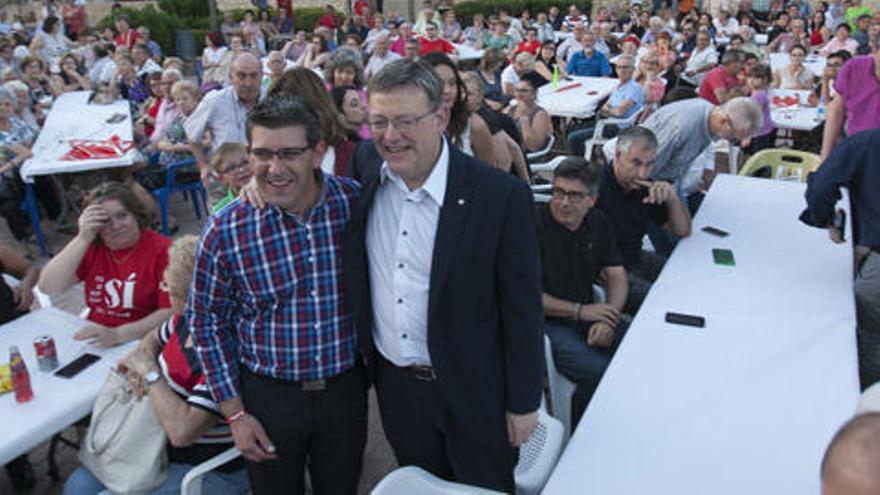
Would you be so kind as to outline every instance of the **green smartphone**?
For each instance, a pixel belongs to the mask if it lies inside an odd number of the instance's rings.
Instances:
[[[719,265],[731,266],[735,266],[734,256],[732,251],[728,249],[722,249],[716,248],[712,250],[714,262]]]

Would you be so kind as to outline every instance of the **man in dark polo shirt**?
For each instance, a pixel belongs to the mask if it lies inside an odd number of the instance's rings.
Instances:
[[[629,280],[629,293],[624,312],[634,316],[666,261],[660,254],[642,250],[642,244],[650,222],[663,227],[675,236],[687,238],[691,230],[691,219],[686,207],[679,198],[671,184],[664,181],[649,181],[659,143],[652,131],[642,126],[635,126],[622,132],[617,139],[614,162],[602,169],[597,207],[605,214],[614,228],[617,240]]]
[[[569,157],[555,169],[551,204],[537,206],[536,220],[543,274],[543,305],[546,333],[550,339],[555,363],[561,373],[578,384],[572,403],[572,423],[576,424],[598,384],[622,336],[624,325],[620,318],[627,295],[627,280],[611,224],[602,212],[592,208],[595,203],[599,186],[600,168],[580,158]],[[593,285],[602,273],[608,302],[601,303],[594,300]]]

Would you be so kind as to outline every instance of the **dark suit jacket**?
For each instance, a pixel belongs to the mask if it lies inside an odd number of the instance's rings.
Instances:
[[[449,412],[450,430],[500,446],[507,443],[505,411],[522,414],[537,410],[541,401],[543,374],[542,312],[538,254],[531,190],[519,179],[466,156],[450,145],[450,161],[446,192],[438,223],[430,279],[428,319],[428,347],[442,397]],[[344,246],[346,287],[357,328],[359,351],[373,364],[377,356],[372,335],[373,321],[366,242],[367,222],[377,187],[382,160],[376,152],[371,141],[359,143],[352,165],[352,175],[363,183],[362,196],[352,215]]]

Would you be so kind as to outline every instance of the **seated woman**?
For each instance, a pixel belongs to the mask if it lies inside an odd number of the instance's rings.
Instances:
[[[367,110],[365,105],[358,90],[355,86],[336,86],[331,91],[331,95],[338,110],[345,116],[346,120],[353,128],[357,129],[357,133],[351,134],[348,137],[354,141],[358,141],[362,139],[370,139],[371,135],[367,121]]]
[[[357,49],[347,46],[342,46],[332,53],[324,65],[323,71],[323,75],[328,90],[337,87],[355,86],[361,93],[363,101],[366,102],[366,98],[362,89],[365,83],[363,62],[361,54]]]
[[[513,118],[522,136],[522,145],[527,153],[538,151],[546,147],[553,130],[550,114],[537,104],[537,90],[543,83],[543,79],[535,71],[523,75],[513,88],[517,104],[511,112]]]
[[[296,62],[296,66],[312,69],[320,69],[327,61],[331,54],[327,42],[319,34],[312,34],[311,42],[305,50],[300,58]]]
[[[774,71],[773,76],[773,87],[778,89],[799,90],[809,90],[813,88],[816,75],[802,63],[806,55],[806,49],[801,45],[794,45],[789,52],[790,60],[789,64]]]
[[[17,105],[17,97],[8,89],[0,88],[0,215],[5,218],[14,237],[19,241],[26,240],[30,234],[30,221],[27,214],[22,210],[20,206],[24,198],[24,187],[19,174],[19,166],[31,156],[30,146],[35,137],[35,131],[15,116],[14,109]],[[53,193],[50,182],[45,179],[36,185],[38,193],[43,191],[48,185],[48,192]],[[56,207],[54,214],[51,218],[56,219],[58,212]]]
[[[485,121],[491,135],[495,161],[490,164],[506,172],[515,174],[527,182],[531,180],[523,151],[519,144],[522,139],[512,119],[507,115],[491,109],[486,106],[484,97],[482,79],[474,72],[465,72],[461,76],[466,89],[467,99],[467,109],[473,114],[477,114]]]
[[[239,143],[232,143],[228,142],[220,145],[212,155],[210,165],[211,171],[218,180],[227,187],[227,194],[211,206],[212,213],[216,213],[236,198],[244,185],[248,183],[252,176],[246,145]]]
[[[202,65],[202,84],[206,91],[219,88],[227,83],[229,76],[229,69],[232,59],[232,52],[225,44],[224,38],[220,32],[210,32],[206,34],[204,42],[205,44],[201,59]]]
[[[644,97],[644,105],[646,109],[638,120],[643,121],[659,107],[666,93],[667,82],[660,73],[659,68],[660,65],[658,56],[654,51],[649,51],[642,56],[638,62],[638,68],[635,74],[634,79],[641,85]]]
[[[76,54],[71,52],[64,55],[59,62],[59,66],[60,72],[52,76],[56,85],[63,92],[68,92],[90,90],[92,86],[91,81],[87,75],[84,68]]]
[[[323,137],[328,147],[321,165],[322,170],[327,174],[344,175],[348,172],[348,165],[355,148],[354,142],[347,136],[356,131],[347,121],[344,115],[338,111],[322,80],[314,71],[301,67],[297,67],[285,72],[275,85],[270,90],[270,95],[277,93],[296,95],[303,99],[316,114],[321,125]]]
[[[93,324],[78,331],[74,337],[79,340],[89,340],[103,346],[112,346],[140,338],[170,317],[170,302],[167,291],[161,286],[162,274],[168,264],[168,249],[170,240],[147,228],[148,218],[145,209],[128,187],[116,182],[106,182],[91,191],[89,203],[79,218],[79,232],[44,268],[39,281],[39,289],[51,296],[58,295],[80,281],[84,283],[85,303],[89,310],[88,318]]]
[[[545,83],[552,82],[554,70],[556,72],[558,80],[563,79],[568,76],[565,70],[565,64],[558,61],[556,55],[556,46],[554,40],[548,40],[543,42],[536,58],[535,63],[534,71],[541,75]]]
[[[148,397],[158,420],[165,431],[169,442],[168,454],[170,463],[166,480],[147,494],[162,494],[179,493],[181,482],[191,468],[225,451],[234,444],[230,429],[224,422],[219,407],[208,392],[183,312],[192,275],[198,239],[190,234],[175,241],[168,254],[169,262],[164,274],[164,282],[168,287],[172,304],[172,314],[160,327],[151,331],[143,338],[138,346],[118,363],[117,372],[126,374],[138,395]],[[245,494],[249,492],[248,480],[242,459],[238,458],[207,473],[203,479],[202,493],[219,494]],[[80,466],[67,480],[64,487],[64,495],[89,495],[101,493],[105,490],[100,481],[84,466]]]

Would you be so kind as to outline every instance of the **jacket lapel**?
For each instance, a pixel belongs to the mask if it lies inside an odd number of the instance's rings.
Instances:
[[[441,209],[436,233],[430,279],[429,302],[429,322],[436,303],[439,292],[454,261],[457,248],[462,243],[459,237],[470,209],[472,196],[469,181],[470,169],[471,165],[467,162],[465,156],[454,147],[450,145],[450,161],[448,171],[447,188],[443,205]]]

